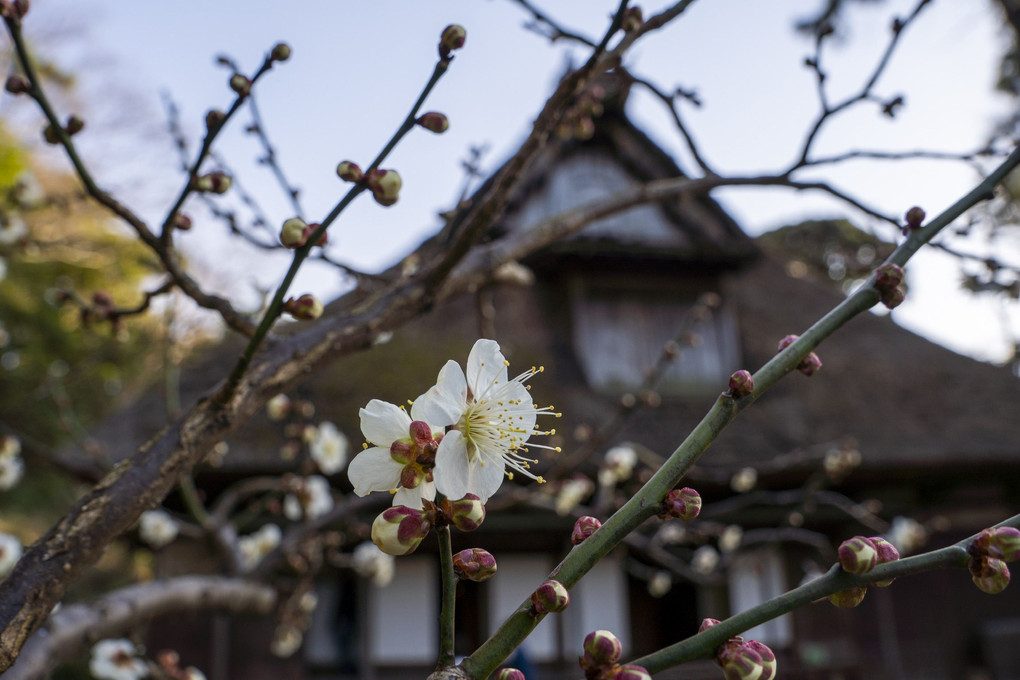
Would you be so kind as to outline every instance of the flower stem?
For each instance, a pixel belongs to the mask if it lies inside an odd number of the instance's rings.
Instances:
[[[441,596],[439,654],[437,665],[437,669],[448,667],[453,665],[455,658],[454,644],[455,618],[455,600],[457,581],[453,568],[451,535],[449,525],[444,525],[437,527],[437,535],[439,543],[439,553],[442,591]]]

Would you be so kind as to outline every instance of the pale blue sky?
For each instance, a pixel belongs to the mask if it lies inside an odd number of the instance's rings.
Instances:
[[[190,139],[198,141],[205,110],[228,105],[227,70],[212,64],[215,54],[228,53],[250,72],[277,40],[293,46],[293,58],[266,76],[256,93],[263,116],[290,179],[301,188],[309,220],[325,215],[344,190],[334,174],[335,163],[346,158],[367,163],[391,134],[432,70],[438,33],[450,22],[467,27],[468,41],[426,107],[447,113],[452,125],[447,135],[413,134],[386,162],[405,178],[400,203],[385,210],[363,199],[331,231],[334,256],[371,271],[387,266],[437,227],[436,212],[449,207],[463,181],[459,165],[470,144],[490,144],[486,167],[492,169],[515,148],[566,62],[564,49],[522,29],[525,14],[509,0],[394,1],[390,2],[229,0],[39,0],[25,27],[85,26],[84,36],[61,38],[60,59],[82,74],[82,95],[96,119],[132,130],[129,143],[111,147],[108,135],[81,135],[82,146],[105,186],[118,187],[154,221],[165,210],[180,185],[177,158],[166,136],[160,93],[167,92],[178,102]],[[686,113],[705,155],[724,171],[744,173],[777,169],[790,160],[818,107],[812,74],[801,64],[811,44],[791,30],[794,18],[817,3],[800,0],[699,0],[679,22],[633,49],[626,65],[668,89],[677,84],[696,89],[706,105]],[[905,36],[901,50],[877,88],[882,97],[905,93],[907,106],[894,122],[865,107],[835,124],[820,140],[820,151],[856,148],[970,150],[980,145],[1008,102],[991,91],[1004,38],[986,1],[933,3]],[[899,321],[957,349],[989,358],[1001,356],[1002,346],[989,350],[989,340],[998,339],[997,305],[952,296],[955,273],[935,256],[911,266],[912,300],[895,313]],[[918,203],[933,215],[971,187],[975,176],[963,167],[931,162],[894,165],[859,164],[824,173],[850,192],[892,214]],[[892,0],[858,8],[844,41],[826,56],[834,97],[857,88],[884,47],[891,15],[912,9],[914,1]],[[810,217],[858,216],[828,198],[779,190],[730,189],[716,195],[751,234]],[[277,282],[287,262],[256,257],[223,242],[221,226],[207,222],[181,239],[199,263],[229,269],[211,285],[254,276],[265,286]],[[277,225],[292,214],[267,171],[252,164],[260,149],[237,128],[223,139],[222,150]],[[608,0],[550,0],[541,4],[571,26],[596,37],[616,3]],[[663,146],[683,159],[681,142],[655,102],[635,96],[629,113]],[[293,291],[336,292],[336,276],[312,269]],[[646,14],[667,3],[645,4]]]

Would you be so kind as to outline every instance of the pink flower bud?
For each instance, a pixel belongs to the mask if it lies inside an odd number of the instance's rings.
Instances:
[[[252,83],[250,79],[239,73],[234,73],[229,80],[229,87],[241,97],[247,96],[251,92]]]
[[[297,320],[314,320],[319,318],[322,314],[324,310],[322,303],[311,294],[305,294],[297,298],[291,298],[286,301],[283,306],[283,310]]]
[[[839,562],[843,570],[856,575],[864,574],[872,570],[877,563],[878,551],[872,540],[862,536],[856,536],[843,542],[838,549]]]
[[[700,495],[696,490],[688,487],[671,490],[667,495],[663,503],[663,507],[658,516],[663,519],[676,518],[686,521],[696,518],[700,513],[702,502]]]
[[[610,680],[651,680],[651,676],[644,667],[632,664],[625,664],[615,668],[615,672],[610,676]]]
[[[1020,529],[1012,527],[999,527],[988,530],[992,533],[989,550],[989,555],[1010,563],[1020,558]]]
[[[1010,580],[1010,573],[1008,567],[1004,561],[993,557],[981,556],[975,556],[970,559],[968,567],[975,585],[984,592],[990,594],[997,594],[1006,588]]]
[[[404,506],[394,506],[382,512],[373,522],[371,532],[372,541],[385,553],[397,556],[409,554],[415,550],[431,529],[431,524],[422,511]]]
[[[699,627],[698,633],[700,633],[720,623],[720,620],[712,618],[704,618]]]
[[[879,537],[870,537],[871,542],[873,543],[877,551],[877,564],[882,564],[898,560],[900,556],[898,549],[891,543],[883,538]],[[874,582],[873,585],[880,587],[885,587],[891,584],[895,579],[888,579],[886,580]]]
[[[754,389],[754,380],[749,371],[741,369],[735,372],[731,375],[729,382],[729,394],[735,398],[740,398],[751,394]]]
[[[764,662],[760,654],[753,648],[739,638],[732,638],[720,648],[716,658],[724,673],[725,680],[760,680],[765,672]]]
[[[880,301],[889,309],[893,309],[899,306],[905,299],[906,291],[902,284],[894,288],[885,289],[880,291]]]
[[[291,48],[287,43],[279,42],[272,49],[270,55],[271,60],[280,62],[288,60],[291,55]]]
[[[9,93],[16,94],[23,94],[31,91],[31,87],[30,82],[23,76],[15,74],[8,77],[5,83],[5,88]]]
[[[73,136],[82,130],[85,125],[84,121],[76,115],[71,115],[68,120],[65,126],[65,130],[69,136]]]
[[[442,31],[439,46],[440,55],[444,58],[449,58],[451,51],[462,48],[466,39],[466,31],[461,25],[453,25],[449,25]]]
[[[638,29],[643,23],[643,17],[641,7],[628,7],[625,11],[621,25],[622,30],[629,33]]]
[[[279,237],[282,244],[286,247],[291,249],[295,249],[299,248],[305,244],[307,239],[306,230],[308,226],[305,221],[298,217],[293,217],[284,222]]]
[[[580,660],[582,668],[586,669],[596,667],[610,666],[617,663],[622,655],[622,645],[618,638],[611,632],[606,630],[597,630],[588,634],[585,638],[583,644],[584,655]]]
[[[571,544],[578,545],[593,534],[597,530],[601,527],[601,523],[597,518],[589,516],[581,516],[575,523],[571,536]]]
[[[205,117],[206,130],[211,133],[218,129],[222,125],[226,118],[226,114],[219,110],[213,109],[208,111]]]
[[[402,186],[402,181],[398,173],[393,170],[373,170],[367,177],[367,187],[371,190],[376,201],[381,205],[388,207],[396,203],[398,198],[399,192]]]
[[[536,589],[531,596],[532,607],[537,614],[554,613],[563,611],[569,605],[569,594],[567,590],[560,582],[553,580],[547,580]]]
[[[496,680],[526,680],[524,673],[516,668],[501,668],[496,675]]]
[[[893,263],[885,263],[878,268],[875,273],[875,286],[880,290],[896,288],[901,284],[904,278],[904,271],[902,267]]]
[[[192,220],[190,216],[184,213],[177,212],[174,216],[170,223],[171,227],[183,231],[189,231],[192,227]]]
[[[867,591],[867,586],[859,586],[828,595],[828,600],[835,606],[841,608],[852,608],[858,606],[863,600]]]
[[[439,134],[445,132],[449,127],[449,121],[446,115],[438,112],[426,112],[416,119],[416,123],[420,126],[434,133]]]
[[[497,565],[495,559],[489,552],[479,548],[472,548],[461,551],[453,555],[453,565],[455,574],[459,579],[477,582],[483,582],[497,573]]]
[[[916,206],[911,208],[906,212],[905,219],[907,228],[912,229],[917,229],[921,227],[926,216],[925,211],[919,207]]]
[[[453,501],[448,500],[444,502],[444,509],[451,524],[461,531],[468,532],[476,530],[483,522],[486,516],[485,504],[475,494],[467,494],[464,498]]]
[[[340,179],[349,182],[357,182],[362,180],[364,176],[362,169],[357,164],[350,161],[344,161],[338,164],[336,171]]]
[[[758,680],[771,680],[776,677],[777,663],[776,656],[768,646],[756,640],[749,640],[744,644],[757,653],[758,653],[762,660],[763,671]]]
[[[809,377],[818,372],[822,366],[822,362],[815,352],[810,352],[798,365],[797,370]]]
[[[779,341],[777,351],[782,351],[794,342],[799,339],[799,335],[791,334],[786,336]]]

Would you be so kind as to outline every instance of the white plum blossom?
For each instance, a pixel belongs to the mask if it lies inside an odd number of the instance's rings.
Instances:
[[[267,416],[274,421],[280,421],[287,417],[290,412],[291,406],[291,401],[287,395],[282,393],[276,395],[267,401],[266,406]]]
[[[15,565],[22,555],[22,545],[18,538],[10,534],[0,533],[0,578],[6,577],[13,569]]]
[[[287,495],[284,500],[284,515],[293,522],[303,518],[314,519],[328,513],[334,505],[329,482],[322,476],[315,475],[295,480],[293,493]]]
[[[595,487],[594,483],[587,476],[578,475],[573,478],[564,481],[561,485],[556,497],[555,506],[556,515],[565,516],[569,514],[586,498],[591,494]]]
[[[744,467],[734,474],[730,481],[730,485],[733,490],[739,493],[746,493],[754,489],[757,484],[758,478],[758,474],[756,469],[752,467]]]
[[[0,214],[0,246],[12,245],[23,238],[28,234],[28,227],[25,221],[19,216],[15,214]]]
[[[655,572],[648,581],[647,588],[650,595],[655,598],[660,598],[667,594],[672,589],[673,581],[671,574],[663,569]]]
[[[270,523],[263,526],[254,533],[239,538],[237,544],[242,570],[246,572],[253,570],[263,558],[271,552],[281,543],[282,533],[278,526]]]
[[[629,479],[637,462],[637,453],[633,447],[623,445],[610,448],[604,456],[604,463],[598,474],[600,486],[612,486],[619,482]]]
[[[325,421],[316,428],[309,444],[310,455],[323,473],[327,475],[332,475],[342,470],[347,461],[349,448],[349,444],[345,435],[331,422]]]
[[[14,487],[22,478],[24,470],[24,464],[20,454],[21,449],[20,440],[12,436],[2,436],[0,440],[0,490],[8,490]]]
[[[901,516],[893,517],[890,529],[884,537],[896,547],[901,556],[912,554],[922,547],[928,541],[928,532],[922,524],[913,519]]]
[[[508,379],[508,363],[494,340],[479,339],[469,353],[466,372],[452,359],[440,371],[435,385],[414,403],[432,426],[451,426],[437,449],[434,474],[437,490],[449,498],[458,499],[471,492],[484,502],[497,491],[504,478],[519,473],[541,482],[545,481],[528,469],[536,460],[520,455],[531,436],[537,434],[555,434],[554,430],[544,432],[537,429],[536,422],[538,414],[560,415],[552,412],[551,407],[536,408],[524,383],[542,369],[533,367],[512,379]],[[540,449],[553,447],[532,444]]]
[[[179,526],[175,519],[163,510],[151,510],[143,513],[140,518],[139,525],[139,535],[143,541],[153,548],[160,548],[172,542],[178,534]]]
[[[381,551],[372,541],[367,541],[358,545],[354,550],[352,556],[352,567],[359,576],[371,580],[376,587],[383,587],[389,585],[393,578],[395,567],[395,560],[393,556]]]
[[[713,547],[709,545],[704,545],[695,550],[691,562],[691,566],[692,570],[699,574],[706,575],[711,574],[716,568],[721,560],[718,551]]]
[[[270,650],[272,654],[280,658],[288,658],[294,654],[300,647],[303,641],[303,635],[301,631],[294,627],[289,625],[281,625],[275,632],[270,645]]]
[[[437,440],[443,437],[442,429],[426,424],[418,402],[412,404],[409,415],[405,409],[384,401],[373,399],[359,411],[362,432],[366,440],[375,446],[367,448],[354,457],[348,468],[348,476],[358,496],[364,496],[373,491],[390,491],[393,495],[393,505],[422,509],[422,499],[430,501],[435,498],[436,488],[432,480],[432,468],[435,458]]]
[[[138,680],[148,675],[148,669],[145,661],[137,656],[137,650],[132,642],[126,639],[104,639],[92,647],[89,667],[92,675],[99,680]]]
[[[738,525],[728,525],[720,535],[718,542],[719,550],[726,554],[734,551],[740,547],[743,537],[743,529]]]

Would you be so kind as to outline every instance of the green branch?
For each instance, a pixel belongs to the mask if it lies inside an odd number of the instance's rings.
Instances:
[[[436,531],[439,544],[439,553],[442,591],[441,596],[439,653],[437,669],[443,668],[453,665],[455,658],[454,640],[455,628],[455,602],[457,579],[453,567],[451,538],[449,525],[443,524]]]
[[[658,511],[659,505],[669,490],[676,486],[709,445],[738,414],[795,368],[806,355],[851,319],[872,307],[880,299],[871,276],[861,287],[817,322],[798,339],[768,362],[754,376],[755,386],[754,393],[739,400],[723,393],[704,418],[647,483],[593,535],[572,550],[550,575],[569,589],[626,536]],[[476,652],[464,660],[461,666],[468,675],[477,679],[488,677],[524,640],[544,617],[528,615],[529,602],[525,601]],[[1019,148],[975,188],[924,227],[911,233],[903,244],[896,249],[886,261],[902,265],[922,246],[971,207],[993,196],[994,187],[1012,170],[1020,164]]]

